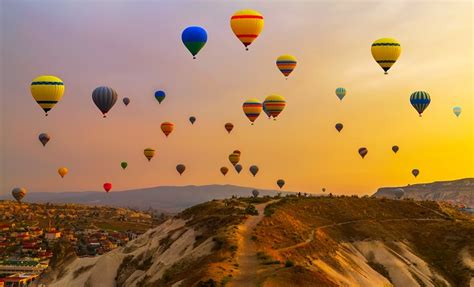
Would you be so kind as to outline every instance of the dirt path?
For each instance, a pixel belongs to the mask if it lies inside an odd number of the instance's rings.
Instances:
[[[239,226],[238,233],[238,241],[237,262],[239,265],[239,272],[230,283],[229,286],[236,287],[250,287],[257,286],[257,280],[256,280],[259,263],[257,256],[257,252],[255,244],[251,238],[254,230],[257,225],[264,217],[264,210],[267,205],[276,201],[271,201],[266,203],[255,205],[255,206],[259,213],[259,216],[250,216],[244,223]]]

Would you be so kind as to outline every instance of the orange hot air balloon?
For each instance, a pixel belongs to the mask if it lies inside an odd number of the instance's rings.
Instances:
[[[66,167],[62,167],[58,169],[58,172],[61,177],[64,178],[64,176],[68,173],[68,169]]]
[[[242,107],[245,114],[251,122],[253,126],[254,121],[258,118],[262,110],[263,105],[262,104],[259,100],[255,99],[248,99],[248,100],[244,102]]]
[[[168,136],[174,129],[174,124],[170,122],[163,122],[161,125],[161,129],[163,133],[164,133],[167,138]]]
[[[220,169],[221,173],[225,176],[228,172],[228,168],[226,167],[221,167]]]
[[[226,123],[225,126],[225,128],[230,135],[231,130],[232,131],[233,130],[234,126],[232,123]]]
[[[230,23],[232,30],[236,36],[243,44],[248,51],[248,46],[257,38],[263,29],[264,25],[264,20],[262,15],[259,12],[249,9],[237,11],[231,18]]]

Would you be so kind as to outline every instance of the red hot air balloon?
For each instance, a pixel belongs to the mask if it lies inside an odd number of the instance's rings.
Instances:
[[[110,183],[104,183],[103,186],[104,190],[108,193],[112,188],[112,184]]]

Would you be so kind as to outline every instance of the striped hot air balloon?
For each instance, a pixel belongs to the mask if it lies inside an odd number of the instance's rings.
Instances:
[[[266,114],[276,119],[281,112],[282,112],[286,105],[286,102],[284,97],[279,95],[273,94],[265,98],[263,105],[263,110],[264,108]]]
[[[161,125],[161,129],[163,133],[164,133],[167,138],[168,136],[171,132],[172,132],[174,128],[174,124],[170,122],[163,122]]]
[[[153,158],[155,154],[155,150],[152,148],[148,148],[144,149],[144,154],[145,156],[150,162],[152,158]]]
[[[287,55],[282,55],[278,57],[276,63],[277,67],[285,77],[287,79],[291,72],[295,69],[297,62],[296,58],[292,55],[286,54]]]
[[[44,75],[36,78],[32,81],[30,88],[31,93],[33,97],[38,104],[44,111],[47,117],[49,111],[60,101],[64,93],[65,87],[63,82],[60,78],[53,76],[48,75]]]
[[[12,190],[12,196],[19,202],[17,203],[21,203],[22,198],[23,199],[27,192],[26,188],[16,187]]]
[[[460,106],[456,106],[454,107],[453,108],[453,113],[457,116],[455,117],[459,117],[460,113],[461,115],[462,109]]]
[[[412,93],[410,97],[410,102],[412,106],[416,109],[419,114],[420,118],[421,117],[423,112],[427,108],[431,101],[430,96],[427,92],[421,91],[417,91],[413,93]]]
[[[116,102],[118,97],[116,91],[109,87],[103,86],[99,87],[97,87],[92,93],[92,97],[93,101],[102,113],[104,118],[106,117],[107,112],[109,112]]]
[[[346,89],[341,87],[340,87],[336,89],[335,92],[337,97],[342,101],[346,94]]]
[[[243,44],[248,51],[248,46],[257,38],[263,29],[264,25],[264,18],[259,12],[249,9],[237,11],[231,18],[230,23],[232,30],[237,37]]]
[[[240,154],[234,153],[233,153],[229,155],[229,160],[234,167],[240,160]]]
[[[388,74],[388,70],[392,67],[399,57],[401,53],[401,46],[397,39],[391,38],[381,38],[372,43],[371,50],[372,55],[375,60],[382,68],[386,74]]]
[[[255,99],[249,99],[243,103],[243,110],[245,114],[251,122],[253,126],[254,121],[258,118],[262,110],[262,104],[259,100]]]

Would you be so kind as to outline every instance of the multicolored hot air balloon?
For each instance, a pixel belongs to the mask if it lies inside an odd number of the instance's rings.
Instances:
[[[23,199],[27,192],[26,188],[15,187],[12,191],[12,196],[16,199],[18,203],[21,203],[22,198]]]
[[[346,94],[346,89],[341,87],[340,87],[336,89],[335,92],[337,97],[342,101]]]
[[[229,155],[229,160],[233,166],[234,166],[238,163],[240,159],[240,155],[235,153],[233,153]]]
[[[63,179],[64,177],[68,172],[68,169],[66,167],[62,167],[58,169],[58,173]]]
[[[368,149],[364,147],[360,147],[362,148],[359,148],[358,152],[363,159],[367,154],[368,152]]]
[[[257,119],[260,114],[262,110],[262,104],[259,100],[255,99],[248,99],[248,100],[244,102],[242,107],[245,114],[251,122],[252,126],[254,122]]]
[[[161,129],[163,133],[164,133],[167,138],[168,136],[174,129],[174,124],[170,122],[163,122],[161,125]]]
[[[255,176],[258,172],[259,170],[258,166],[254,165],[250,166],[249,170],[251,174],[255,177]]]
[[[202,48],[203,48],[207,41],[207,33],[205,29],[201,27],[197,26],[190,26],[183,30],[182,35],[182,41],[183,43],[192,55],[194,60],[195,59],[197,58],[195,57]]]
[[[120,162],[122,163],[120,164],[123,170],[125,170],[127,168],[128,164],[127,162],[123,161],[124,162]]]
[[[392,146],[392,151],[396,154],[398,152],[399,148],[397,145],[393,145],[395,146]]]
[[[64,93],[65,87],[63,82],[60,78],[53,76],[48,75],[44,75],[36,78],[32,81],[30,88],[31,93],[33,97],[38,104],[44,111],[46,117],[49,111],[60,101]]]
[[[335,126],[336,129],[339,133],[343,128],[343,124],[341,123],[337,123]]]
[[[176,167],[177,172],[181,175],[182,175],[186,168],[184,164],[178,164]]]
[[[453,108],[453,113],[457,116],[455,117],[459,117],[460,113],[461,115],[462,109],[460,106],[456,106],[454,107]]]
[[[155,150],[151,148],[148,148],[144,149],[144,154],[145,156],[150,162],[152,158],[153,158],[155,154]]]
[[[116,91],[109,87],[103,86],[99,87],[97,87],[92,93],[92,97],[93,101],[102,113],[104,118],[105,118],[108,111],[113,107],[117,100],[117,95]]]
[[[280,71],[285,77],[287,79],[291,72],[295,69],[297,62],[296,58],[292,55],[286,54],[287,55],[282,55],[278,57],[276,63],[277,67]]]
[[[286,105],[286,102],[284,97],[279,95],[273,94],[267,97],[266,97],[263,103],[263,107],[266,113],[271,116],[275,120],[278,115],[282,112]]]
[[[112,184],[107,182],[108,183],[105,183],[104,182],[103,187],[107,194],[112,188]]]
[[[156,100],[161,104],[161,102],[165,99],[166,95],[167,94],[163,91],[161,90],[157,90],[159,91],[156,91],[154,95]]]
[[[232,30],[236,36],[243,44],[248,51],[248,46],[257,38],[263,29],[264,25],[264,18],[259,12],[252,10],[247,10],[236,11],[231,18],[230,23]]]
[[[48,142],[49,142],[51,138],[50,137],[47,133],[41,133],[38,137],[40,142],[41,142],[44,147]]]
[[[416,109],[419,114],[420,118],[421,117],[423,112],[427,108],[431,101],[430,96],[427,92],[421,91],[417,91],[413,93],[412,93],[410,97],[410,102],[412,106]]]
[[[221,173],[225,176],[228,172],[228,168],[226,167],[221,167],[220,169]]]
[[[232,123],[226,123],[225,126],[225,128],[230,135],[231,130],[232,131],[233,130],[234,126]]]
[[[419,175],[420,171],[418,169],[414,169],[413,168],[412,173],[415,178]]]
[[[196,117],[192,116],[188,118],[190,119],[188,120],[192,123],[190,124],[194,124],[195,120],[196,122]]]
[[[124,97],[126,98],[122,98],[124,99],[122,100],[125,106],[128,106],[129,102],[130,104],[130,99],[128,97]]]
[[[240,173],[243,167],[241,166],[243,165],[237,164],[235,166],[235,171],[236,169],[237,173]]]
[[[396,39],[392,38],[382,38],[377,40],[372,44],[371,48],[371,52],[373,57],[377,63],[381,66],[385,73],[388,74],[388,70],[392,67],[399,57],[401,53],[401,45]]]
[[[277,181],[277,185],[278,185],[280,189],[285,185],[285,181],[282,179],[278,179]]]

